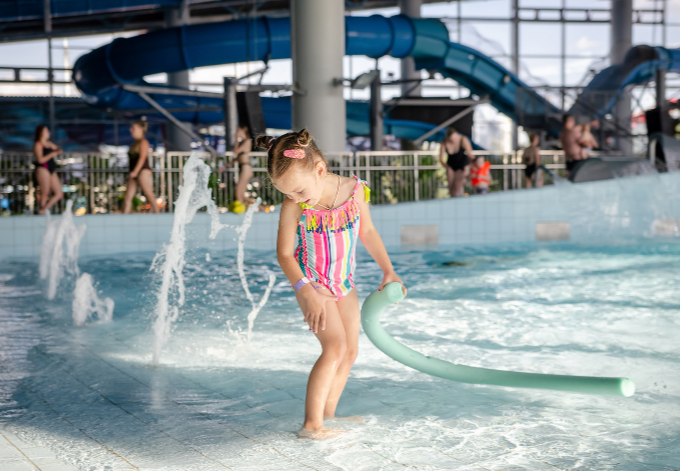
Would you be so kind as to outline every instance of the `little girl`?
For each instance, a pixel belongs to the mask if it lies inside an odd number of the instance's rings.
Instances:
[[[335,418],[336,407],[358,353],[358,339],[360,327],[360,310],[354,279],[356,245],[358,237],[384,273],[380,288],[391,282],[403,283],[394,271],[382,241],[372,222],[368,205],[370,192],[365,182],[356,178],[341,177],[329,171],[327,161],[306,129],[299,132],[291,132],[277,138],[261,136],[257,139],[256,146],[268,149],[268,172],[274,186],[286,196],[281,208],[277,246],[278,262],[293,287],[305,321],[321,343],[322,352],[311,371],[307,388],[304,425],[300,432],[300,437],[323,438],[333,434],[322,427],[324,418]]]

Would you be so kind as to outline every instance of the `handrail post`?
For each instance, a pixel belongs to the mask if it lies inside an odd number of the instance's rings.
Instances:
[[[417,151],[413,153],[414,169],[414,184],[415,200],[416,202],[420,201],[419,190],[419,158],[420,156]]]

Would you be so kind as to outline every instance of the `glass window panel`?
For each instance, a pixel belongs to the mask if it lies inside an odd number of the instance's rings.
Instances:
[[[598,62],[591,59],[569,59],[565,61],[565,86],[585,86],[592,80],[593,74],[591,70],[599,71],[602,67],[598,67]]]
[[[0,44],[0,56],[2,59],[2,66],[8,66],[35,67],[47,67],[48,61],[48,54],[47,41],[36,41],[12,43]]]
[[[463,17],[477,17],[510,18],[511,14],[511,0],[478,0],[476,1],[466,1],[461,4],[461,8]]]
[[[531,86],[540,85],[547,85],[560,86],[561,82],[560,60],[558,58],[552,59],[541,59],[521,58],[520,74],[519,75],[521,79]]]
[[[609,54],[610,44],[609,36],[610,32],[609,24],[566,24],[566,54],[569,56],[604,56]]]
[[[520,0],[519,3],[520,8],[561,8],[561,0]]]
[[[647,25],[635,24],[633,27],[633,35],[632,40],[634,45],[642,44],[654,46],[662,44],[663,38],[662,28],[661,25]]]
[[[680,48],[680,26],[667,26],[666,31],[666,47],[671,48]]]
[[[557,23],[521,23],[519,29],[519,37],[520,55],[559,55],[561,47],[561,38],[560,25]]]
[[[460,42],[489,56],[510,55],[510,39],[511,25],[507,22],[468,22],[464,21],[461,25],[462,33]],[[458,37],[457,30],[458,26],[456,22],[448,24],[452,29],[451,39],[455,41]]]
[[[427,4],[421,6],[421,16],[427,18],[455,17],[457,17],[457,6],[456,2],[450,2],[448,3]]]
[[[674,23],[675,24],[680,24],[680,0],[668,0],[666,3],[666,20],[668,24]]]

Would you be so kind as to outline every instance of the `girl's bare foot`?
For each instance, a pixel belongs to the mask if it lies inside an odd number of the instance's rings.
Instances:
[[[38,210],[38,214],[40,215],[44,215],[45,213],[45,209],[42,209],[42,208]]]
[[[364,419],[362,417],[358,416],[341,417],[337,417],[333,416],[335,417],[326,417],[323,419],[328,420],[333,420],[349,422],[361,423],[365,423]]]
[[[298,432],[298,438],[308,439],[323,440],[333,438],[347,432],[342,430],[330,429],[323,428],[316,430],[312,431],[302,428]]]

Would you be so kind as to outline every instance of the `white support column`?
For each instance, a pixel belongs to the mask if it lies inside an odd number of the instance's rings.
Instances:
[[[511,60],[512,72],[519,77],[520,70],[519,51],[519,0],[512,0],[512,16],[513,14],[511,33]],[[517,122],[513,121],[511,126],[512,132],[511,140],[512,150],[514,152],[518,150],[518,126]]]
[[[612,0],[611,5],[611,21],[610,25],[611,33],[611,64],[613,65],[622,63],[626,54],[632,47],[632,0]],[[625,134],[629,134],[631,126],[631,97],[629,92],[625,92],[618,98],[615,111],[617,123],[619,127],[617,142],[617,150],[628,154],[632,152],[632,139],[620,135]]]
[[[167,150],[180,151],[190,151],[192,139],[186,133],[171,122],[167,123],[167,134],[168,142],[171,148]],[[189,23],[189,15],[188,2],[184,0],[179,7],[167,11],[166,16],[166,23],[168,27],[177,27]],[[190,88],[189,70],[184,71],[168,74],[168,85],[175,87]],[[193,127],[191,123],[182,123],[186,126]]]
[[[411,57],[401,58],[401,80],[413,80],[420,79],[421,76],[420,71],[415,70],[415,63],[414,58]],[[413,18],[421,18],[421,10],[422,0],[399,0],[400,12],[403,14]],[[422,88],[420,84],[416,82],[407,82],[401,84],[401,92],[402,96],[421,96],[421,92]]]
[[[345,21],[344,2],[336,0],[291,0],[291,50],[293,62],[293,81],[295,92],[292,99],[293,127],[296,131],[305,128],[310,130],[321,148],[330,152],[344,152],[346,145],[346,108],[343,92],[343,87],[336,84],[336,80],[343,77],[343,60],[345,49]]]

